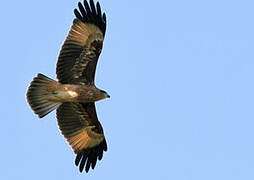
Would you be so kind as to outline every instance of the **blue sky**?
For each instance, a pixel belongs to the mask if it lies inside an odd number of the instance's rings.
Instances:
[[[87,174],[80,174],[74,163],[75,156],[67,143],[58,130],[54,112],[40,120],[32,113],[25,99],[26,89],[33,77],[40,72],[55,79],[55,65],[60,48],[68,32],[74,18],[73,9],[77,7],[78,1],[45,0],[41,1],[23,0],[25,1],[4,1],[0,3],[1,39],[0,47],[1,71],[1,128],[0,179],[89,179],[135,179],[218,180],[254,180],[254,116],[253,112],[254,106],[254,60],[254,24],[253,1],[217,0],[210,1],[186,0],[173,1],[167,0],[148,1],[140,0],[116,1],[110,0],[100,1],[102,8],[107,13],[108,23],[104,47],[97,67],[96,78],[96,85],[110,94],[112,98],[96,103],[98,116],[103,125],[109,148],[95,169]]]

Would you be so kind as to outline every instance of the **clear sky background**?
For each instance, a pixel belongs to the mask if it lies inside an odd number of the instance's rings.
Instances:
[[[33,114],[26,101],[25,94],[28,86],[33,77],[40,72],[55,79],[55,66],[60,48],[68,32],[74,18],[73,9],[77,7],[78,0],[46,0],[40,1],[24,0],[22,1],[1,1],[0,6],[1,38],[0,49],[1,71],[1,118],[0,179],[40,180],[51,179],[73,180],[84,179],[94,180],[105,179],[115,179],[128,180],[132,179],[215,180],[254,180],[254,36],[254,0],[213,0],[209,1],[199,0],[160,0],[154,1],[146,0],[130,0],[126,1],[100,0],[102,8],[107,13],[108,23],[103,50],[97,67],[96,82],[98,87],[105,90],[111,95],[110,99],[96,103],[98,116],[103,125],[109,148],[102,161],[98,162],[94,171],[80,174],[74,163],[75,155],[58,130],[54,112],[40,120]]]

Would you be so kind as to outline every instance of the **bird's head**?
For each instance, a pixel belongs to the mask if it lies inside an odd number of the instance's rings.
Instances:
[[[108,98],[110,98],[110,96],[106,91],[102,90],[100,90],[101,93],[103,97],[103,99]]]

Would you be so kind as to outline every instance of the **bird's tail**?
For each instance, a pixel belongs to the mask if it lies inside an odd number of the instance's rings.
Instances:
[[[55,87],[53,86],[57,84],[57,82],[53,80],[42,74],[38,74],[37,77],[35,77],[28,88],[27,95],[26,93],[28,103],[34,112],[36,114],[41,118],[45,116],[57,108],[60,104],[59,102],[53,102],[49,100],[50,95],[52,94],[51,87]]]

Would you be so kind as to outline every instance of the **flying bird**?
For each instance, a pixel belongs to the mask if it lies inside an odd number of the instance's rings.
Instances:
[[[101,8],[99,3],[94,4],[92,0],[89,3],[85,0],[83,4],[79,2],[78,7],[79,10],[75,9],[74,13],[76,17],[73,22],[72,26],[61,48],[56,67],[56,73],[58,82],[40,73],[31,82],[26,95],[28,103],[35,114],[42,118],[52,111],[56,109],[56,116],[59,128],[62,134],[66,139],[76,155],[75,163],[79,168],[81,173],[85,167],[85,171],[88,172],[90,168],[94,169],[97,161],[102,159],[104,151],[107,151],[107,145],[102,126],[99,121],[96,113],[95,102],[110,97],[106,92],[97,88],[94,83],[97,62],[103,46],[103,41],[105,36],[106,26],[106,17],[105,13],[102,14]]]

